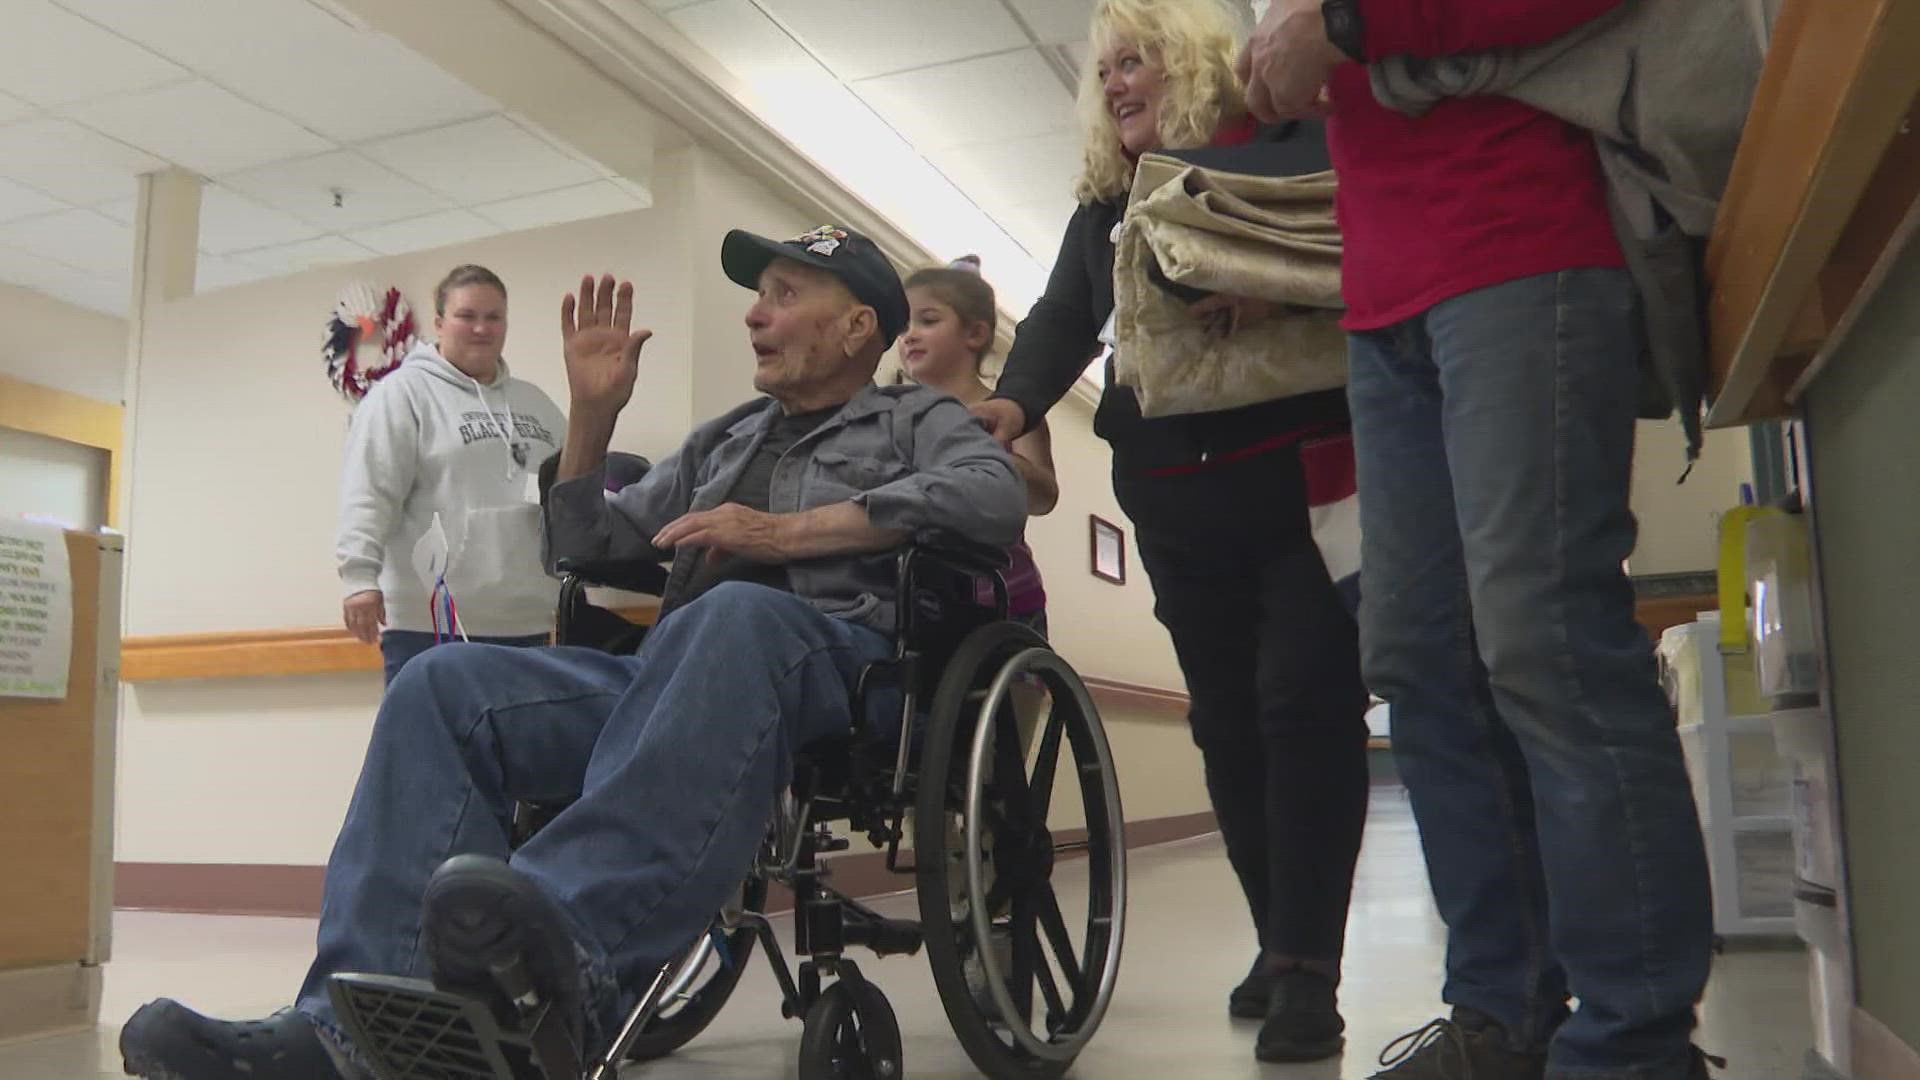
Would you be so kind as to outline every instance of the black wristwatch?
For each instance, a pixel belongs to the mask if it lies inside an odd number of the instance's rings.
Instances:
[[[1321,9],[1330,42],[1355,62],[1365,63],[1365,42],[1364,27],[1359,10],[1359,0],[1322,0]]]

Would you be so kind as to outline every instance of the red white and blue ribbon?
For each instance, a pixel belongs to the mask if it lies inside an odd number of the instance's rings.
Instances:
[[[330,383],[350,403],[357,404],[377,381],[398,368],[416,341],[416,331],[410,308],[398,289],[391,287],[377,294],[373,287],[358,282],[344,289],[326,325],[323,355]],[[378,348],[374,362],[363,365],[360,359],[362,348]]]

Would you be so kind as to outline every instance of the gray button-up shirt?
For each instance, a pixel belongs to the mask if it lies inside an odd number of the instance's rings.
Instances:
[[[770,508],[773,513],[795,513],[850,501],[864,507],[873,526],[906,532],[918,541],[957,537],[983,546],[1006,547],[1018,541],[1026,524],[1026,487],[1007,452],[955,398],[918,386],[868,387],[780,458],[771,481]],[[773,399],[761,397],[695,429],[681,447],[635,483],[608,497],[601,471],[552,486],[546,516],[548,558],[674,560],[662,604],[663,615],[675,607],[693,576],[701,550],[659,551],[649,542],[663,527],[684,514],[725,504],[781,408]],[[787,565],[793,592],[826,613],[890,634],[895,625],[895,553],[883,552],[822,557]]]

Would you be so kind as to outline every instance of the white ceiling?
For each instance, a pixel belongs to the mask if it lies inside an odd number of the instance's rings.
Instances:
[[[927,247],[949,257],[975,251],[1008,310],[1024,311],[1044,283],[1074,205],[1069,188],[1078,168],[1080,142],[1073,110],[1074,77],[1083,56],[1093,0],[646,0],[747,88],[751,109]]]
[[[359,27],[319,0],[6,0],[5,29],[0,35],[0,279],[113,314],[124,312],[130,291],[136,176],[173,164],[207,178],[201,214],[198,289],[213,289],[322,265],[437,247],[483,236],[644,207],[649,195],[426,62],[391,38]]]

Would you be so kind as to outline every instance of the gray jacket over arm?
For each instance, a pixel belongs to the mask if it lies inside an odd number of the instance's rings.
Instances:
[[[1617,9],[1553,41],[1529,48],[1429,59],[1389,56],[1368,65],[1374,97],[1388,108],[1418,117],[1447,97],[1494,95],[1512,98],[1593,133],[1608,182],[1615,227],[1641,298],[1647,336],[1642,416],[1658,418],[1678,410],[1694,458],[1701,444],[1701,409],[1707,381],[1704,253],[1729,176],[1764,59],[1777,0],[1629,0]]]
[[[770,506],[773,513],[796,513],[850,501],[865,508],[873,526],[907,533],[911,542],[960,541],[1002,549],[1018,541],[1027,522],[1026,490],[1008,452],[953,398],[921,386],[868,387],[780,458],[771,481]],[[725,505],[781,409],[772,399],[762,397],[694,429],[682,447],[633,484],[608,496],[600,470],[551,487],[546,521],[549,558],[673,561],[662,604],[662,616],[677,607],[703,553],[699,550],[659,551],[650,540],[677,517]],[[890,634],[895,625],[895,552],[836,555],[787,564],[792,591],[826,613]]]

